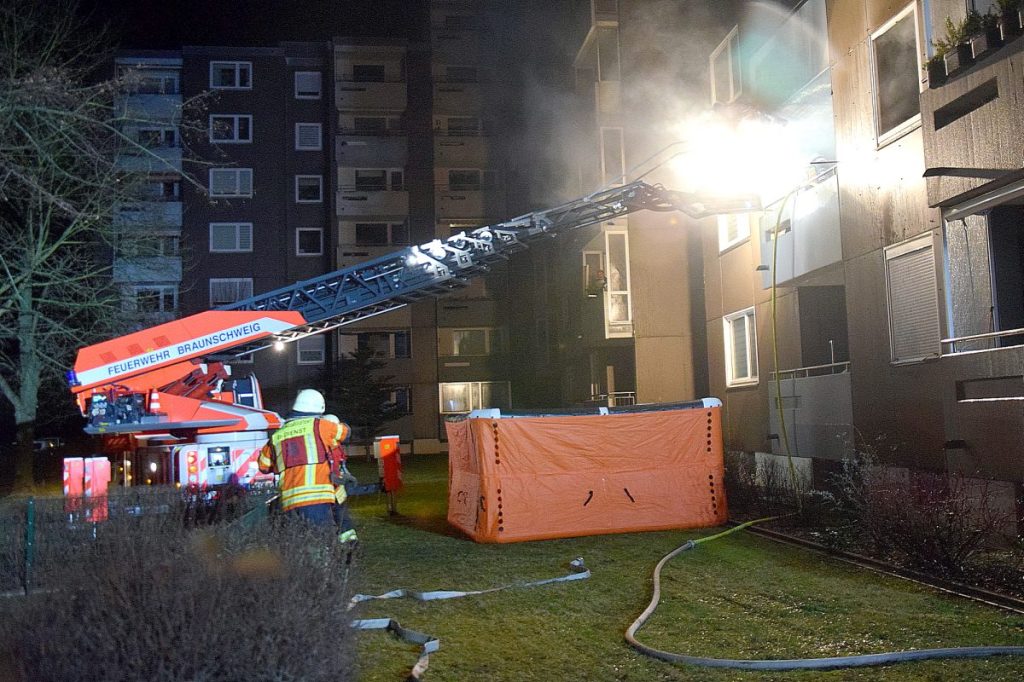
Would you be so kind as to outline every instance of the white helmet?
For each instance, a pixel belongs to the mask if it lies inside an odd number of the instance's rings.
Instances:
[[[314,415],[320,415],[324,413],[325,409],[325,400],[322,394],[318,391],[314,389],[301,389],[297,395],[292,407],[292,411],[297,412]]]

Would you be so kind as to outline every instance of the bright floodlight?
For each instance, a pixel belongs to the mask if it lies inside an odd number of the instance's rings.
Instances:
[[[681,185],[690,191],[721,196],[741,194],[757,194],[765,204],[783,195],[791,188],[806,180],[808,161],[804,156],[794,127],[755,116],[732,121],[711,114],[686,121],[681,126],[681,137],[688,142],[686,152],[671,162]]]
[[[285,347],[285,345],[283,341],[276,341],[273,345],[274,350],[279,351],[283,351]]]

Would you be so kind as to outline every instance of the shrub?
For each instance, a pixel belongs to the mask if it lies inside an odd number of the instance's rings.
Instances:
[[[163,511],[121,513],[96,526],[96,539],[62,537],[66,561],[45,583],[52,588],[0,604],[7,612],[0,629],[19,674],[26,680],[333,680],[354,678],[351,637],[348,626],[345,556],[333,533],[281,518],[250,526],[237,521],[199,527],[188,521],[195,516],[196,505],[173,504]]]

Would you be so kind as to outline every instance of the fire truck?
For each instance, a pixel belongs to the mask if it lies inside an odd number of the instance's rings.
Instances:
[[[418,245],[234,303],[138,331],[80,349],[68,380],[82,415],[87,418],[86,433],[102,436],[130,435],[147,442],[173,441],[172,465],[180,485],[201,488],[229,483],[248,485],[261,479],[255,461],[270,432],[283,424],[280,415],[264,408],[256,376],[233,377],[230,361],[279,344],[285,344],[402,307],[421,299],[443,295],[466,285],[470,279],[535,242],[642,210],[681,211],[696,219],[715,214],[758,210],[757,198],[711,198],[692,195],[639,181],[599,191],[563,205]]]

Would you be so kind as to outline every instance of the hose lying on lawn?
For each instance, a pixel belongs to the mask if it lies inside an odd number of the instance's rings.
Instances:
[[[584,564],[583,557],[578,557],[569,563],[572,572],[564,576],[523,583],[515,583],[488,589],[473,591],[464,591],[444,590],[423,592],[404,589],[397,589],[378,595],[355,594],[349,601],[349,609],[364,601],[380,599],[392,599],[406,597],[422,601],[431,601],[458,598],[495,592],[515,587],[520,588],[534,587],[559,582],[575,581],[589,578],[591,574]],[[351,620],[351,626],[358,630],[382,629],[392,633],[404,641],[421,647],[419,657],[407,679],[420,680],[429,665],[429,655],[440,648],[440,640],[433,636],[403,627],[398,621],[389,618]]]
[[[642,653],[665,661],[696,666],[737,669],[762,670],[833,669],[884,665],[913,660],[986,657],[1000,655],[1013,655],[1024,656],[1024,646],[985,646],[927,649],[820,658],[765,660],[729,659],[693,656],[665,651],[648,646],[638,641],[635,635],[655,611],[660,601],[660,574],[664,565],[674,557],[699,545],[725,536],[753,525],[770,519],[760,519],[744,523],[719,534],[688,541],[663,557],[655,567],[653,575],[653,596],[647,607],[626,631],[625,638],[629,644]]]

